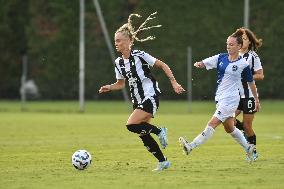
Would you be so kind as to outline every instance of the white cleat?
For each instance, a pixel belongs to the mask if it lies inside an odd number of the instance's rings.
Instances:
[[[167,135],[167,128],[163,127],[162,126],[161,131],[158,135],[158,136],[160,143],[161,144],[163,149],[165,149],[166,148],[168,144]]]
[[[255,162],[258,158],[258,154],[256,150],[256,148],[253,152],[253,159]]]
[[[179,137],[179,141],[180,145],[182,148],[185,155],[189,155],[192,150],[192,148],[190,144],[185,138],[181,137]]]
[[[250,163],[252,163],[254,161],[254,157],[252,156],[255,154],[253,154],[255,150],[255,145],[251,144],[249,144],[249,146],[246,151],[246,160]]]
[[[166,160],[167,161],[159,162],[158,163],[156,168],[151,171],[154,171],[159,172],[165,170],[163,169],[168,169],[171,165],[171,163],[170,162]]]

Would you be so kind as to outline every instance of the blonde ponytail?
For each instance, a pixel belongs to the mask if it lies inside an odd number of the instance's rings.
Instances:
[[[155,16],[157,13],[158,12],[153,12],[155,13],[150,14],[143,23],[139,26],[137,30],[135,30],[134,26],[133,28],[133,24],[132,20],[134,16],[135,17],[141,18],[142,16],[138,14],[130,14],[128,18],[128,23],[125,24],[119,28],[116,32],[116,33],[121,32],[127,35],[130,39],[134,41],[135,40],[141,42],[142,42],[150,40],[154,40],[155,38],[155,36],[149,36],[145,38],[141,39],[137,37],[138,33],[142,32],[140,31],[145,31],[150,29],[153,28],[157,28],[162,26],[163,25],[146,26],[149,21],[156,18]]]

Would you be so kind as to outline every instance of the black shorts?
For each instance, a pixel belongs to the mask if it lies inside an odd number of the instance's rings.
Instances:
[[[159,107],[159,98],[157,96],[153,96],[151,97],[150,97],[146,99],[141,103],[137,104],[133,104],[133,110],[138,109],[140,109],[144,111],[153,115],[154,116]]]
[[[245,114],[253,114],[257,111],[254,111],[255,107],[255,101],[253,97],[249,98],[241,98],[239,103],[238,110],[244,111],[242,112]]]

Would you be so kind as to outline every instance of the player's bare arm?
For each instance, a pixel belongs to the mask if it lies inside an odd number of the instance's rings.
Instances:
[[[123,79],[118,79],[117,82],[109,85],[105,85],[103,86],[99,89],[99,93],[109,92],[110,91],[123,89],[125,86],[125,80]]]
[[[263,69],[262,69],[255,71],[253,77],[253,78],[255,81],[259,81],[264,79]]]
[[[257,92],[256,86],[254,82],[248,82],[249,85],[255,100],[255,111],[259,112],[261,108]]]
[[[160,68],[164,71],[166,75],[169,79],[175,92],[178,94],[180,94],[185,91],[181,85],[177,83],[177,82],[171,70],[167,64],[157,59],[154,65],[159,68]]]

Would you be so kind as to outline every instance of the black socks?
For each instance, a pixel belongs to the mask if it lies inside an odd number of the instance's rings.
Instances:
[[[162,131],[157,127],[148,123],[144,122],[143,122],[139,124],[132,124],[126,125],[127,129],[132,132],[135,133],[139,134],[139,136],[142,140],[144,145],[148,151],[154,155],[159,161],[160,162],[166,161],[166,159],[161,151],[159,146],[152,136],[149,134],[153,133],[157,135]]]
[[[246,138],[249,143],[252,144],[256,145],[256,135],[250,136],[245,135]],[[236,127],[240,130],[244,131],[243,124],[243,122],[240,122],[237,118],[236,120]]]
[[[159,161],[160,162],[166,161],[166,159],[160,149],[158,144],[157,143],[150,134],[145,134],[147,135],[143,135],[139,136],[142,140],[144,144],[144,145],[148,151],[154,155]]]
[[[257,145],[256,144],[256,135],[251,136],[247,137],[247,141],[251,144]]]
[[[139,124],[132,124],[126,125],[127,129],[130,131],[141,135],[146,134],[148,134],[153,133],[157,135],[162,131],[157,127],[155,126],[145,122],[143,122]]]
[[[244,123],[240,122],[237,118],[236,121],[236,125],[235,126],[240,130],[244,131],[243,124]]]

